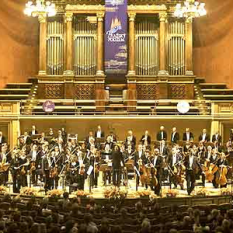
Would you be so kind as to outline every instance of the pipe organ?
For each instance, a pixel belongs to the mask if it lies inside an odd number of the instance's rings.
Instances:
[[[97,48],[97,27],[95,23],[92,23],[88,22],[87,17],[77,16],[75,16],[74,19],[73,23],[74,47],[74,74],[77,75],[94,75],[96,74],[97,58],[96,60]]]
[[[170,75],[185,75],[185,69],[186,71],[185,64],[185,22],[180,20],[173,20],[171,19],[168,24],[168,71]]]
[[[64,27],[63,20],[61,17],[57,17],[47,22],[47,74],[50,75],[62,75],[64,70]]]
[[[136,19],[135,32],[136,32],[135,39],[136,42],[135,47],[135,59],[136,75],[157,75],[159,66],[159,49],[158,36],[159,24],[158,20],[154,17],[139,17]]]

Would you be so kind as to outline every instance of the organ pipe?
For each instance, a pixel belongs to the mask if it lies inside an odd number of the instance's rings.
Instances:
[[[139,75],[156,75],[158,72],[159,65],[159,61],[158,57],[159,55],[158,48],[159,50],[158,35],[158,23],[155,18],[138,17],[136,21],[135,29],[136,33],[135,54],[135,60],[136,74]]]
[[[47,23],[47,74],[52,75],[62,75],[64,70],[64,39],[63,41],[64,33],[64,28],[63,19],[58,17],[58,18],[53,19]]]
[[[91,23],[87,21],[87,17],[78,16],[74,16],[74,21],[73,27],[74,33],[74,71],[75,75],[94,75],[96,74],[97,58],[97,29],[96,24],[91,24]]]
[[[185,23],[182,21],[178,20],[174,21],[173,20],[169,22],[168,27],[168,70],[170,75],[185,75]]]

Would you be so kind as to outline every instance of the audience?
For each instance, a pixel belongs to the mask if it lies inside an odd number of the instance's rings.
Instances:
[[[93,198],[86,199],[84,204],[79,198],[69,199],[66,192],[63,199],[57,202],[50,202],[45,199],[41,200],[33,198],[28,200],[18,200],[17,203],[10,197],[4,197],[0,202],[0,233],[152,233],[156,232],[161,233],[192,233],[209,233],[213,232],[218,233],[233,233],[233,208],[231,204],[223,204],[219,206],[215,205],[214,207],[210,205],[190,207],[191,208],[174,205],[172,206],[161,206],[157,203],[148,202],[146,205],[139,201],[135,204],[118,203],[105,200],[99,206]]]

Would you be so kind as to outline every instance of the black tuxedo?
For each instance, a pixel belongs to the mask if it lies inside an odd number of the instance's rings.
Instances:
[[[165,140],[166,142],[167,138],[167,132],[165,131],[159,131],[157,134],[157,141]]]
[[[147,142],[149,146],[151,143],[151,136],[149,135],[147,135]],[[143,135],[140,140],[140,141],[143,145],[145,142],[145,135]]]
[[[5,144],[3,143],[7,143],[5,136],[2,136],[0,139],[0,145]]]
[[[132,137],[131,145],[133,149],[135,148],[136,144],[136,138],[137,137],[133,136]],[[128,136],[125,141],[125,144],[127,148],[128,146]]]
[[[196,156],[193,156],[193,162],[194,163],[190,164],[190,156],[186,156],[184,164],[186,168],[186,173],[187,187],[187,191],[189,195],[190,195],[193,190],[194,190],[195,186],[196,174],[198,173],[198,169],[201,169]]]
[[[173,137],[173,131],[171,134],[171,142],[173,143],[177,143],[179,140],[179,133],[177,132],[176,131]]]
[[[105,133],[102,131],[101,132],[101,138],[104,138],[105,137]],[[99,131],[96,131],[95,134],[95,138],[97,138],[97,132]]]
[[[162,148],[161,149],[162,144],[159,149],[160,149],[160,151],[161,155],[166,156],[170,155],[169,154],[169,149],[166,145]]]
[[[29,133],[29,136],[32,136],[33,135],[31,130]],[[38,134],[38,132],[39,131],[35,130],[35,134]]]
[[[158,181],[158,183],[156,187],[153,187],[153,184],[151,187],[153,191],[154,189],[154,193],[157,195],[160,195],[161,185],[161,171],[163,162],[163,158],[160,156],[156,156],[156,160],[155,162],[155,157],[151,159],[151,162],[153,165],[157,170],[156,177]]]
[[[209,142],[210,140],[210,136],[207,134],[206,133],[205,141]],[[199,141],[202,141],[203,134],[202,133],[199,137]]]
[[[217,141],[219,143],[221,143],[222,139],[221,135],[217,134],[219,135],[214,134],[212,137],[212,141],[213,143]]]
[[[138,150],[135,154],[134,159],[134,164],[138,169],[138,160],[140,159],[139,156],[139,152]],[[144,152],[143,150],[141,155],[142,163],[145,164],[146,164],[146,157]]]
[[[194,139],[193,133],[191,132],[189,132],[189,141],[193,141]],[[183,141],[187,141],[188,137],[187,139],[187,132],[186,132],[184,133],[183,134]]]

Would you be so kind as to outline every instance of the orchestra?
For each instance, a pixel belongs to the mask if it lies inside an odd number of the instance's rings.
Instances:
[[[9,174],[11,174],[13,185],[13,192],[18,193],[21,187],[30,186],[36,186],[41,182],[44,186],[45,191],[56,188],[62,183],[62,185],[75,187],[76,189],[83,190],[87,180],[91,188],[97,188],[102,186],[111,185],[119,186],[124,185],[128,185],[128,172],[133,171],[136,186],[153,190],[156,195],[160,195],[163,188],[163,182],[168,181],[170,188],[185,189],[190,196],[196,186],[196,181],[200,179],[204,188],[208,182],[215,188],[219,188],[227,187],[228,179],[232,177],[231,173],[232,157],[232,140],[231,136],[225,145],[222,141],[222,137],[218,131],[210,137],[205,128],[197,138],[199,142],[194,142],[194,135],[188,127],[183,134],[181,140],[176,127],[172,127],[172,132],[169,138],[164,126],[161,126],[159,131],[156,135],[156,141],[154,141],[148,130],[145,130],[138,143],[132,130],[129,130],[124,141],[118,141],[115,133],[106,134],[99,125],[96,131],[90,131],[87,137],[82,141],[78,139],[78,134],[68,134],[63,127],[56,132],[51,127],[48,133],[42,132],[40,134],[36,126],[32,126],[30,133],[26,132],[18,138],[18,144],[12,151],[6,143],[6,139],[0,130],[0,185],[7,185],[9,178]]]

